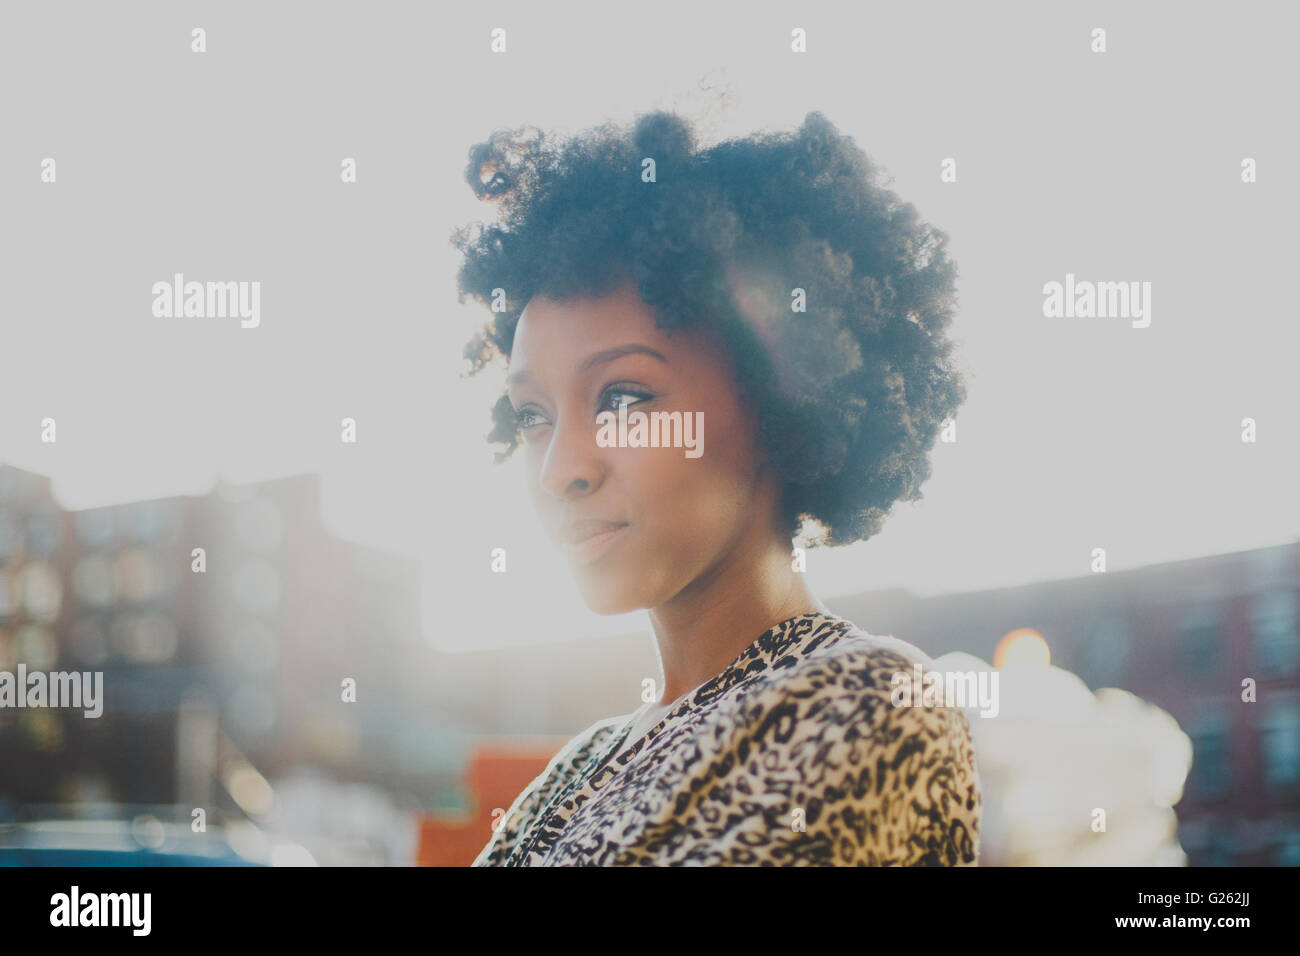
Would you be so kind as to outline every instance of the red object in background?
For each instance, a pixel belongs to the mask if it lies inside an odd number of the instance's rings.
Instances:
[[[569,738],[548,736],[516,740],[490,740],[477,747],[470,761],[466,782],[472,812],[468,814],[431,813],[421,817],[416,862],[420,866],[469,866],[491,838],[492,816],[494,809],[506,810],[515,799],[542,771]]]

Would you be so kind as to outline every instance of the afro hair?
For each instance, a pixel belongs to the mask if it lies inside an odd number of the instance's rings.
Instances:
[[[531,296],[561,300],[606,294],[631,279],[661,328],[700,327],[711,330],[724,344],[746,398],[757,403],[760,440],[783,481],[782,517],[793,541],[834,546],[868,539],[878,532],[896,500],[919,500],[930,473],[928,455],[941,429],[967,397],[964,377],[954,366],[948,330],[955,308],[956,265],[946,257],[947,234],[922,221],[914,207],[880,184],[875,163],[820,112],[809,112],[796,133],[764,131],[699,149],[691,123],[672,112],[641,114],[629,128],[606,123],[559,143],[533,126],[497,132],[470,149],[465,177],[479,198],[497,205],[497,223],[456,228],[451,241],[465,258],[457,276],[460,302],[471,296],[495,312],[465,348],[472,375],[497,358],[509,360],[516,325]],[[504,394],[493,409],[489,442],[506,446],[496,459],[505,460],[521,442],[514,411]]]

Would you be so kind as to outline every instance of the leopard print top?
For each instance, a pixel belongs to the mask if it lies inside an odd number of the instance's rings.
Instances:
[[[980,790],[969,725],[961,709],[891,704],[891,677],[932,661],[919,648],[892,637],[875,636],[834,615],[813,611],[776,624],[745,649],[723,672],[680,700],[656,727],[624,753],[618,753],[640,712],[599,721],[572,739],[510,806],[473,866],[646,865],[976,865],[979,848]]]

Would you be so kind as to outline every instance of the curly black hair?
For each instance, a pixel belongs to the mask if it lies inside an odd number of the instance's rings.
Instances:
[[[842,545],[874,536],[897,500],[918,500],[931,471],[928,456],[942,426],[966,399],[966,385],[952,358],[953,342],[946,336],[955,308],[956,265],[946,257],[947,234],[921,221],[914,207],[880,184],[877,165],[820,112],[809,112],[797,133],[761,132],[698,149],[692,124],[675,113],[658,111],[639,115],[629,128],[608,122],[559,143],[535,127],[498,131],[470,149],[465,177],[479,198],[499,205],[498,223],[457,228],[450,239],[465,257],[458,274],[459,301],[471,296],[495,312],[464,349],[471,376],[498,357],[509,359],[518,318],[534,294],[557,300],[608,293],[630,278],[661,328],[704,327],[720,337],[732,361],[738,387],[758,406],[759,438],[783,480],[782,516],[792,540],[799,534],[806,544]],[[496,460],[508,458],[521,441],[513,409],[504,394],[494,406],[488,441],[506,445]],[[822,526],[808,533],[806,519]]]

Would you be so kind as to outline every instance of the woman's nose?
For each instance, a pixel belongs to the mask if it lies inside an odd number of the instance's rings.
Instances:
[[[566,499],[593,491],[599,484],[604,468],[601,451],[595,440],[596,430],[594,423],[589,424],[572,416],[561,416],[553,428],[549,443],[544,454],[539,481],[542,487],[553,496]]]

